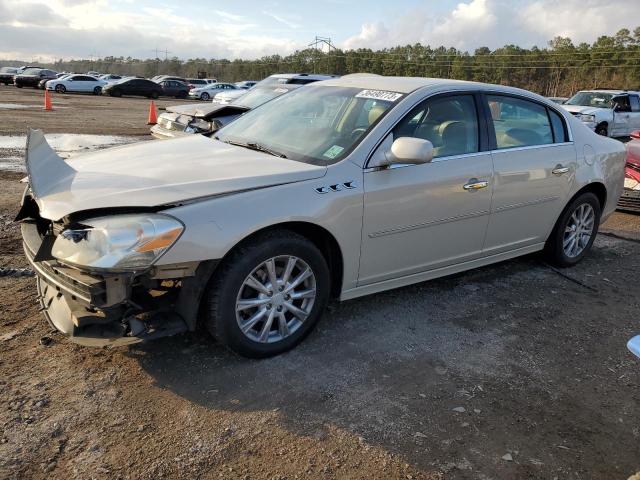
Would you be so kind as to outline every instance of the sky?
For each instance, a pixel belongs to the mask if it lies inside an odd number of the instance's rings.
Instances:
[[[255,58],[275,54],[285,55],[306,47],[317,35],[331,38],[335,46],[346,49],[364,47],[376,49],[419,42],[433,46],[443,45],[471,51],[480,46],[493,48],[512,43],[527,48],[534,45],[545,46],[547,41],[558,35],[571,37],[576,42],[594,42],[599,35],[613,35],[621,28],[633,29],[640,24],[640,18],[628,12],[637,12],[639,0],[373,0],[366,1],[346,0],[227,0],[0,0],[0,58],[31,61],[112,56],[153,58],[157,55],[182,58]]]

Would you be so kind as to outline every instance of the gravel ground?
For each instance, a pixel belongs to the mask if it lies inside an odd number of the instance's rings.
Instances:
[[[640,362],[625,349],[626,340],[640,331],[637,278],[640,265],[640,217],[616,213],[603,227],[591,253],[579,266],[559,272],[534,255],[450,277],[331,306],[313,334],[296,350],[270,360],[252,361],[235,357],[200,332],[119,349],[89,349],[73,345],[49,329],[37,308],[34,280],[21,274],[0,277],[0,478],[110,478],[366,479],[377,478],[454,479],[625,479],[640,469]],[[20,269],[28,266],[22,256],[17,225],[11,223],[22,189],[20,172],[0,172],[0,268]],[[29,119],[29,125],[60,132],[129,134],[115,118],[135,99],[108,99],[118,110],[102,110],[112,122],[101,130],[84,131],[83,120],[64,118],[65,130],[50,128],[42,113]],[[23,110],[12,112],[17,130],[7,128],[7,113],[0,109],[0,126],[7,135],[21,133]],[[98,97],[66,95],[69,104],[105,101]],[[23,103],[38,92],[26,90],[10,102]]]

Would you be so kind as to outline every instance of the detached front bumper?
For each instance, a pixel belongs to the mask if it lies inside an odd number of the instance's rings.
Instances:
[[[38,256],[43,242],[35,221],[25,220],[21,225],[25,255],[36,273],[39,299],[41,309],[51,326],[69,337],[72,342],[87,346],[120,346],[184,332],[189,329],[187,324],[174,308],[178,295],[171,295],[171,289],[159,290],[156,298],[149,290],[150,286],[160,286],[160,280],[145,279],[148,286],[141,285],[138,277],[131,273],[95,275],[62,265],[54,260],[39,260]],[[188,274],[189,269],[194,270],[194,266],[183,266],[172,271],[177,276]]]

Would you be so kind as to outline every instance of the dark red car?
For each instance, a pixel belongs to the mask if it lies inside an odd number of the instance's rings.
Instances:
[[[627,152],[627,161],[625,169],[625,176],[624,189],[621,197],[618,203],[618,209],[640,213],[640,131],[635,131],[631,133],[631,140],[626,144]]]

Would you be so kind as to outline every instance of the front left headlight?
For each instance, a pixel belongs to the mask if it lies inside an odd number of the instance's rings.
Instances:
[[[579,117],[582,122],[589,123],[593,123],[596,121],[595,116],[596,115],[581,114]]]
[[[62,262],[78,266],[105,270],[134,271],[148,268],[176,242],[184,230],[183,224],[171,216],[160,214],[129,214],[106,217],[101,217],[83,221],[81,227],[65,230],[58,235],[52,247],[52,255]]]

